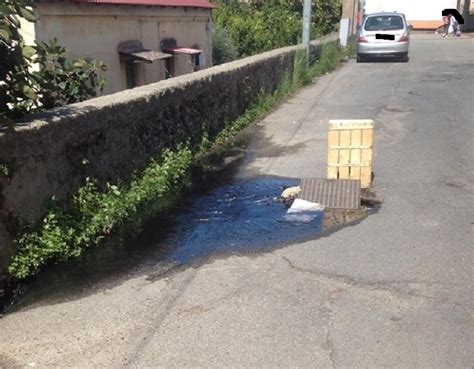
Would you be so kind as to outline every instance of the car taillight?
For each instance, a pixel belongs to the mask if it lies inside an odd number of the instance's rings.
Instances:
[[[363,36],[359,36],[358,41],[360,43],[366,43],[369,41]]]
[[[409,40],[409,39],[408,35],[404,34],[405,35],[402,35],[398,41],[399,42],[408,42]]]

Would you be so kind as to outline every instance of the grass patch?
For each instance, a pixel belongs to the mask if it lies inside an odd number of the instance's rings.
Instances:
[[[357,43],[355,39],[350,39],[346,47],[342,49],[344,56],[350,59],[355,59],[357,54]]]
[[[319,57],[315,60],[311,62],[308,70],[308,74],[311,79],[323,75],[332,71],[340,65],[341,61],[344,56],[344,52],[340,47],[333,43],[327,43],[322,46]]]
[[[146,169],[135,175],[129,183],[106,184],[102,189],[92,178],[86,178],[85,183],[71,199],[67,212],[62,210],[53,198],[43,219],[36,227],[22,230],[21,235],[14,240],[16,251],[8,268],[9,274],[19,279],[23,279],[35,274],[46,264],[79,256],[88,247],[101,244],[111,233],[121,230],[132,223],[138,227],[142,222],[173,204],[181,191],[191,185],[193,167],[197,167],[201,170],[206,170],[206,159],[210,155],[225,149],[242,129],[264,116],[298,88],[308,84],[317,76],[333,70],[340,62],[343,53],[335,44],[326,44],[321,49],[319,57],[308,67],[305,52],[298,53],[295,58],[293,73],[291,77],[286,74],[277,90],[271,94],[261,94],[254,105],[249,108],[236,121],[228,122],[217,136],[209,139],[206,128],[203,130],[201,143],[193,147],[185,143],[172,150],[167,149],[157,158],[151,161]]]

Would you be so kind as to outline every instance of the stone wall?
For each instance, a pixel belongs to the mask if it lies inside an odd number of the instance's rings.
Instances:
[[[0,132],[0,163],[8,167],[8,175],[0,175],[0,272],[7,265],[9,256],[13,252],[8,232],[14,224],[36,223],[44,214],[46,202],[53,196],[63,201],[76,191],[87,176],[103,182],[108,181],[127,180],[133,172],[144,168],[151,159],[163,150],[187,139],[200,137],[203,124],[209,125],[211,132],[217,133],[227,121],[235,119],[247,109],[261,92],[273,92],[286,74],[292,74],[295,55],[302,47],[296,46],[276,50],[157,83],[101,97],[47,112],[19,125],[15,132]],[[311,49],[314,53],[323,42],[335,41],[335,36],[312,43]],[[83,165],[85,159],[89,164]]]

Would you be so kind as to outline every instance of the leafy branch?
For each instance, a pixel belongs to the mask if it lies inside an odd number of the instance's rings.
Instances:
[[[28,114],[84,100],[96,96],[97,91],[102,91],[106,81],[98,74],[107,69],[103,63],[89,60],[83,58],[75,61],[68,61],[65,56],[66,50],[58,44],[56,39],[49,42],[40,42],[34,46],[26,45],[20,31],[21,26],[20,17],[29,22],[35,22],[32,0],[0,0],[0,126],[13,127],[15,120]],[[33,64],[39,65],[39,70],[33,70]]]

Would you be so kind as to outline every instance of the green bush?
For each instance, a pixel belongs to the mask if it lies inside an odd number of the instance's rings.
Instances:
[[[165,150],[158,161],[152,161],[147,169],[133,179],[129,185],[113,185],[107,184],[105,189],[101,189],[93,180],[87,178],[85,183],[73,198],[70,208],[67,212],[63,212],[53,201],[52,205],[36,231],[27,231],[15,241],[16,252],[8,268],[10,274],[21,279],[37,273],[42,266],[51,261],[58,260],[63,260],[80,255],[88,247],[99,244],[106,236],[136,216],[144,205],[154,204],[155,211],[166,205],[170,192],[179,190],[180,186],[186,185],[185,177],[186,171],[191,162],[192,155],[190,149],[180,146],[176,151]]]
[[[238,52],[233,40],[229,35],[226,29],[224,29],[220,24],[215,24],[213,28],[213,65],[216,65],[232,61],[238,58]]]
[[[355,40],[350,40],[347,45],[344,51],[346,56],[349,58],[353,59],[356,57],[357,51],[357,44]]]
[[[219,8],[214,11],[214,24],[225,28],[237,47],[238,55],[242,57],[251,55],[268,50],[297,43],[300,38],[301,28],[301,18],[297,12],[282,6],[276,6],[272,4],[268,4],[261,6],[243,3],[237,0],[223,1],[219,3]]]
[[[296,54],[295,59],[293,73],[293,82],[295,86],[300,87],[306,85],[311,82],[311,77],[309,73],[308,64],[308,60],[307,55],[305,51],[301,51]]]
[[[335,69],[340,63],[344,55],[343,51],[341,50],[339,46],[334,43],[327,43],[322,46],[319,56],[314,62],[312,62],[309,68],[308,73],[311,79],[315,77],[329,72]]]
[[[41,42],[36,45],[36,56],[33,60],[39,65],[39,71],[31,73],[36,83],[38,91],[37,105],[41,110],[50,109],[77,102],[83,101],[96,96],[98,90],[102,91],[105,84],[105,79],[100,77],[99,73],[107,69],[104,63],[81,58],[74,61],[70,61],[65,57],[66,49],[57,43],[57,38],[47,42]]]
[[[330,33],[336,30],[339,24],[340,19],[342,14],[342,6],[340,0],[312,0],[312,38],[317,38]]]
[[[225,28],[237,47],[238,55],[242,57],[285,46],[297,44],[301,41],[303,1],[294,0],[252,1],[245,3],[237,0],[221,0],[217,2],[219,7],[213,13],[214,25]],[[313,0],[312,21],[312,37],[315,38],[333,31],[338,24],[341,12],[340,0]]]
[[[31,1],[23,0],[2,0],[0,8],[0,117],[0,126],[4,125],[12,127],[14,119],[23,115],[35,107],[36,93],[32,87],[34,84],[31,74],[28,69],[30,63],[35,52],[34,48],[26,46],[20,34],[20,25],[19,18],[20,16],[30,21],[34,21],[34,16],[29,6]]]
[[[35,21],[31,0],[2,0],[0,5],[0,125],[13,128],[14,120],[30,113],[85,100],[96,95],[97,90],[103,89],[105,81],[98,73],[105,70],[106,66],[102,63],[81,59],[74,61],[68,61],[64,56],[66,50],[57,44],[56,39],[46,43],[42,42],[34,46],[26,46],[20,32],[20,25],[19,18],[21,17],[31,22]],[[36,63],[41,68],[37,71],[31,70],[30,66]]]

